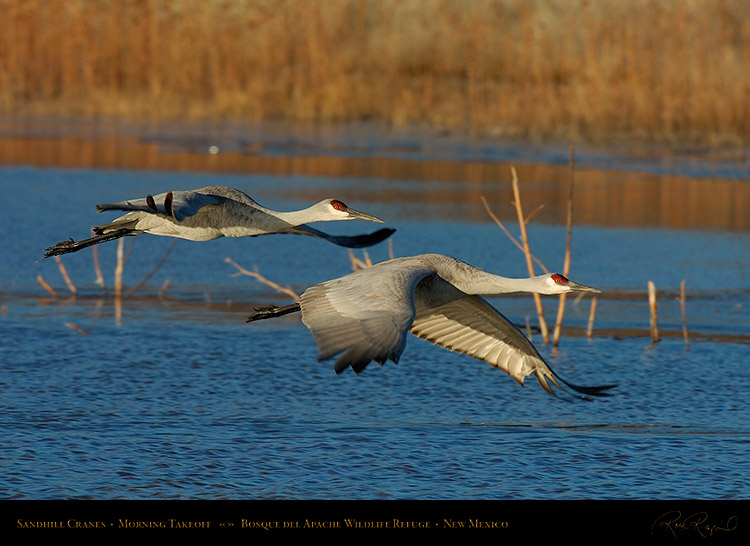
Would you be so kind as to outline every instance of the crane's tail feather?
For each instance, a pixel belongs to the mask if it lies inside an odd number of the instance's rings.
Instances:
[[[44,257],[48,257],[70,253],[101,243],[127,236],[138,235],[139,231],[127,228],[121,228],[113,231],[103,232],[99,232],[93,237],[79,241],[76,241],[71,238],[65,241],[62,241],[51,247],[47,247]]]
[[[158,203],[153,196],[149,195],[145,198],[131,200],[114,203],[97,204],[96,208],[99,213],[112,210],[123,211],[138,211],[169,216],[175,216],[173,192],[167,192],[166,194],[158,196],[160,199]]]

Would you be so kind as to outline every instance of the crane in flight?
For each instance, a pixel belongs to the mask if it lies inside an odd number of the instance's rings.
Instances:
[[[397,363],[404,349],[408,332],[447,349],[472,356],[504,371],[522,385],[527,376],[534,374],[543,389],[554,395],[552,384],[563,392],[567,386],[585,397],[605,395],[614,385],[590,387],[574,385],[562,380],[546,363],[534,346],[520,330],[480,296],[521,292],[556,294],[575,291],[601,292],[594,288],[575,283],[557,273],[522,279],[513,279],[491,274],[451,257],[438,254],[426,254],[394,259],[308,288],[297,303],[282,307],[271,306],[259,307],[248,318],[248,322],[280,316],[301,310],[303,322],[313,334],[319,350],[318,361],[338,356],[333,369],[338,373],[351,366],[355,372],[360,372],[372,361],[383,364],[388,360]]]
[[[238,189],[222,186],[210,186],[192,191],[172,191],[153,196],[109,204],[97,204],[98,212],[115,210],[127,212],[113,221],[93,228],[94,236],[80,241],[66,240],[46,249],[45,257],[74,252],[93,245],[127,236],[133,236],[142,233],[200,241],[207,241],[222,237],[250,237],[278,233],[287,233],[314,236],[344,247],[357,248],[371,246],[388,238],[396,230],[385,228],[366,235],[350,236],[331,235],[306,225],[311,222],[361,219],[381,223],[380,218],[352,209],[337,199],[326,199],[308,208],[290,212],[280,212],[263,207]]]

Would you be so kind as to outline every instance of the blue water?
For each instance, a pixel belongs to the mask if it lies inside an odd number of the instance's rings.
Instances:
[[[179,187],[187,189],[215,183],[240,187],[268,206],[288,210],[304,204],[293,193],[302,186],[325,197],[346,193],[340,182],[291,177],[23,168],[1,169],[5,196],[0,211],[4,236],[0,272],[0,435],[0,498],[23,499],[743,499],[750,495],[748,338],[750,331],[748,285],[750,238],[742,233],[575,227],[572,277],[602,289],[595,328],[649,328],[644,286],[649,279],[668,292],[659,305],[662,329],[679,333],[681,317],[674,295],[683,278],[694,296],[687,308],[689,330],[698,334],[688,348],[679,335],[653,345],[645,335],[564,335],[558,348],[540,347],[542,353],[561,376],[577,384],[619,383],[612,397],[589,402],[550,397],[530,378],[523,389],[501,371],[411,337],[399,364],[371,365],[361,374],[335,374],[330,363],[317,363],[313,338],[295,316],[247,325],[244,317],[257,303],[285,303],[290,300],[248,277],[235,276],[227,257],[299,292],[309,285],[350,272],[348,251],[311,238],[286,236],[193,243],[180,241],[151,280],[118,309],[111,297],[115,242],[101,245],[99,254],[107,289],[96,286],[90,249],[63,258],[79,293],[72,298],[53,260],[40,259],[45,247],[68,237],[80,238],[105,217],[94,213],[93,204]],[[402,207],[350,202],[398,227],[392,246],[397,256],[439,251],[509,276],[526,274],[523,257],[492,222],[435,221],[411,214],[415,202]],[[125,269],[125,286],[132,287],[156,265],[172,241],[142,235],[135,239]],[[565,229],[559,225],[530,225],[530,236],[538,257],[551,267],[561,264]],[[517,323],[536,319],[531,298],[497,298],[492,301]],[[565,326],[586,328],[590,300],[568,301]],[[321,226],[336,233],[365,233],[380,227],[363,221]],[[388,258],[387,244],[368,250],[374,262]],[[557,300],[544,299],[548,322],[553,321]],[[59,294],[54,299],[37,282],[40,274]]]

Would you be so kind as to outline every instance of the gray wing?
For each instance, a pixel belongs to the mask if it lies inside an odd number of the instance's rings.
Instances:
[[[551,384],[565,392],[563,385],[587,398],[594,396],[607,396],[606,391],[616,385],[588,386],[575,385],[560,378],[545,362],[533,345],[520,330],[481,297],[465,294],[454,299],[443,298],[444,302],[432,307],[421,305],[425,301],[416,295],[417,313],[411,327],[411,333],[445,348],[478,358],[506,372],[523,386],[524,378],[534,373],[540,385],[548,392],[554,394]],[[463,293],[451,286],[459,295]],[[446,282],[438,278],[438,282]]]
[[[505,317],[479,296],[466,295],[454,288],[454,298],[445,297],[446,303],[430,301],[427,305],[419,303],[434,296],[434,291],[420,296],[421,286],[417,291],[417,314],[411,326],[411,333],[445,348],[477,358],[504,371],[522,385],[527,376],[535,374],[542,387],[552,394],[550,382],[559,388],[554,372],[549,368],[535,348],[522,332]]]
[[[319,350],[318,360],[324,360],[340,354],[335,364],[335,371],[340,372],[350,366],[358,373],[372,360],[382,364],[388,359],[397,362],[405,346],[408,329],[415,315],[413,297],[415,285],[424,277],[433,274],[432,270],[416,262],[401,259],[388,262],[351,274],[345,277],[313,286],[304,292],[300,300],[303,321],[315,337]]]
[[[196,214],[204,207],[211,205],[221,205],[229,202],[236,201],[249,206],[257,206],[257,204],[245,194],[232,188],[213,186],[192,191],[171,191],[153,196],[114,203],[97,205],[98,212],[109,210],[132,211],[141,211],[154,214],[158,214],[173,218],[177,221],[181,221]]]

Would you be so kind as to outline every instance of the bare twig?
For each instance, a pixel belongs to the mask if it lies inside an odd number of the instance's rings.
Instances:
[[[517,175],[514,167],[511,167],[514,196],[514,203],[516,208],[521,235],[521,241],[526,258],[528,270],[531,277],[535,276],[533,264],[533,257],[530,250],[526,228],[526,221],[523,214]],[[535,293],[533,297],[536,305],[540,326],[541,333],[545,344],[549,341],[549,335],[547,325],[544,317],[542,304],[540,295]]]
[[[244,275],[254,278],[260,282],[269,286],[277,291],[288,295],[296,301],[299,301],[300,296],[298,295],[288,287],[284,287],[266,278],[258,272],[257,268],[256,266],[255,271],[249,271],[236,263],[231,258],[227,257],[224,261],[234,266],[238,271],[231,276]]]
[[[48,292],[54,297],[58,297],[58,295],[56,291],[47,283],[41,275],[37,275],[37,280],[44,289]]]
[[[127,295],[130,296],[144,284],[149,280],[151,276],[157,272],[165,262],[175,245],[176,245],[178,241],[176,238],[171,244],[161,259],[151,271],[137,284],[129,291]]]
[[[66,268],[61,260],[60,256],[55,255],[54,257],[63,278],[68,288],[73,295],[77,294],[77,290],[71,280],[69,276]]]
[[[490,208],[484,196],[479,196],[488,214],[493,220],[516,246],[523,252],[525,252],[524,247],[517,240],[508,230]],[[532,255],[532,259],[536,262],[545,273],[549,272],[542,262]]]
[[[545,204],[540,204],[539,206],[526,216],[525,223],[528,224],[535,215],[544,208]]]
[[[66,326],[84,335],[91,335],[86,331],[82,329],[76,325],[72,323],[65,323],[65,327]]]

